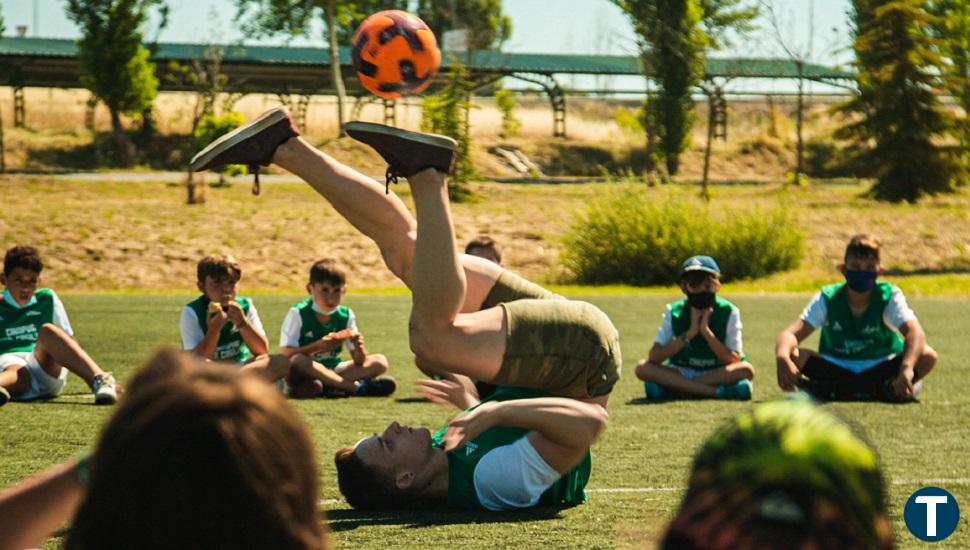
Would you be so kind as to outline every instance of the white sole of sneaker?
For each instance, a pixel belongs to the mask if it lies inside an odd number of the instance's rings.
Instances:
[[[364,122],[354,121],[343,124],[344,130],[348,132],[352,131],[356,131],[389,135],[437,147],[441,147],[453,151],[457,149],[458,143],[453,139],[446,136],[435,134],[415,132],[396,128],[380,124]]]
[[[275,108],[266,112],[253,121],[230,132],[212,142],[193,157],[189,165],[191,171],[199,171],[201,166],[205,166],[214,158],[226,149],[260,132],[287,117],[287,112],[282,108]]]

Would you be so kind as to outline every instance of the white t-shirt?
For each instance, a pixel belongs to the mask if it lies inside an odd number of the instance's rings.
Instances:
[[[883,313],[883,321],[886,326],[896,331],[907,322],[918,318],[908,304],[905,297],[899,288],[894,287]],[[818,329],[828,324],[827,305],[821,290],[813,298],[803,311],[800,318],[814,329]],[[857,373],[862,372],[879,364],[894,356],[872,359],[847,359],[834,357],[824,354],[820,354],[824,359],[841,367]]]
[[[180,318],[180,328],[183,350],[194,350],[203,339],[205,335],[199,323],[198,317],[195,312],[190,306],[186,305],[182,310]],[[260,334],[266,335],[254,302],[251,302],[246,318],[255,331]]]
[[[728,319],[724,344],[729,351],[743,353],[742,334],[743,326],[740,317],[740,310],[736,307],[732,309]],[[662,322],[655,338],[655,343],[661,346],[666,346],[676,336],[673,330],[672,321],[671,306],[668,304],[662,318]]]
[[[287,313],[281,327],[280,340],[279,347],[287,347],[296,348],[301,347],[299,343],[302,327],[302,320],[299,309],[292,307]],[[355,315],[352,309],[348,308],[348,322],[346,328],[355,333],[359,332]],[[353,349],[353,344],[349,341],[345,341],[349,349]]]
[[[498,511],[533,507],[537,503],[543,493],[563,476],[546,463],[533,446],[526,435],[511,444],[491,449],[477,464],[474,473],[474,485],[479,502],[488,510]]]
[[[65,307],[57,295],[51,290],[54,306],[52,323],[59,327],[67,334],[73,336],[73,330],[68,318]]]

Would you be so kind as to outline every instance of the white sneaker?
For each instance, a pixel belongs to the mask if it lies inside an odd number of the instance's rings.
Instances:
[[[0,406],[4,405],[12,398],[9,392],[5,387],[0,386]]]
[[[92,385],[96,405],[107,405],[114,404],[117,400],[117,395],[116,382],[112,374],[106,372],[95,375]]]

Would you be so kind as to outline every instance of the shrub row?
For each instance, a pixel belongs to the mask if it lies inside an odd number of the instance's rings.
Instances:
[[[796,267],[804,253],[805,236],[794,224],[789,210],[783,206],[757,210],[731,211],[684,196],[662,195],[645,188],[625,186],[609,190],[605,196],[578,213],[576,219],[564,237],[562,262],[580,284],[660,285],[675,282],[682,262],[691,255],[704,254],[713,256],[720,265],[723,279],[757,278]]]

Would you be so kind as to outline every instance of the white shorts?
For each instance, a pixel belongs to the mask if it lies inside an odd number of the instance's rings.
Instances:
[[[64,389],[68,375],[68,370],[62,367],[57,378],[50,376],[40,365],[32,352],[11,352],[0,355],[0,372],[4,371],[11,366],[18,366],[22,365],[26,367],[31,378],[30,387],[26,392],[10,397],[15,401],[27,401],[31,400],[57,397]]]

